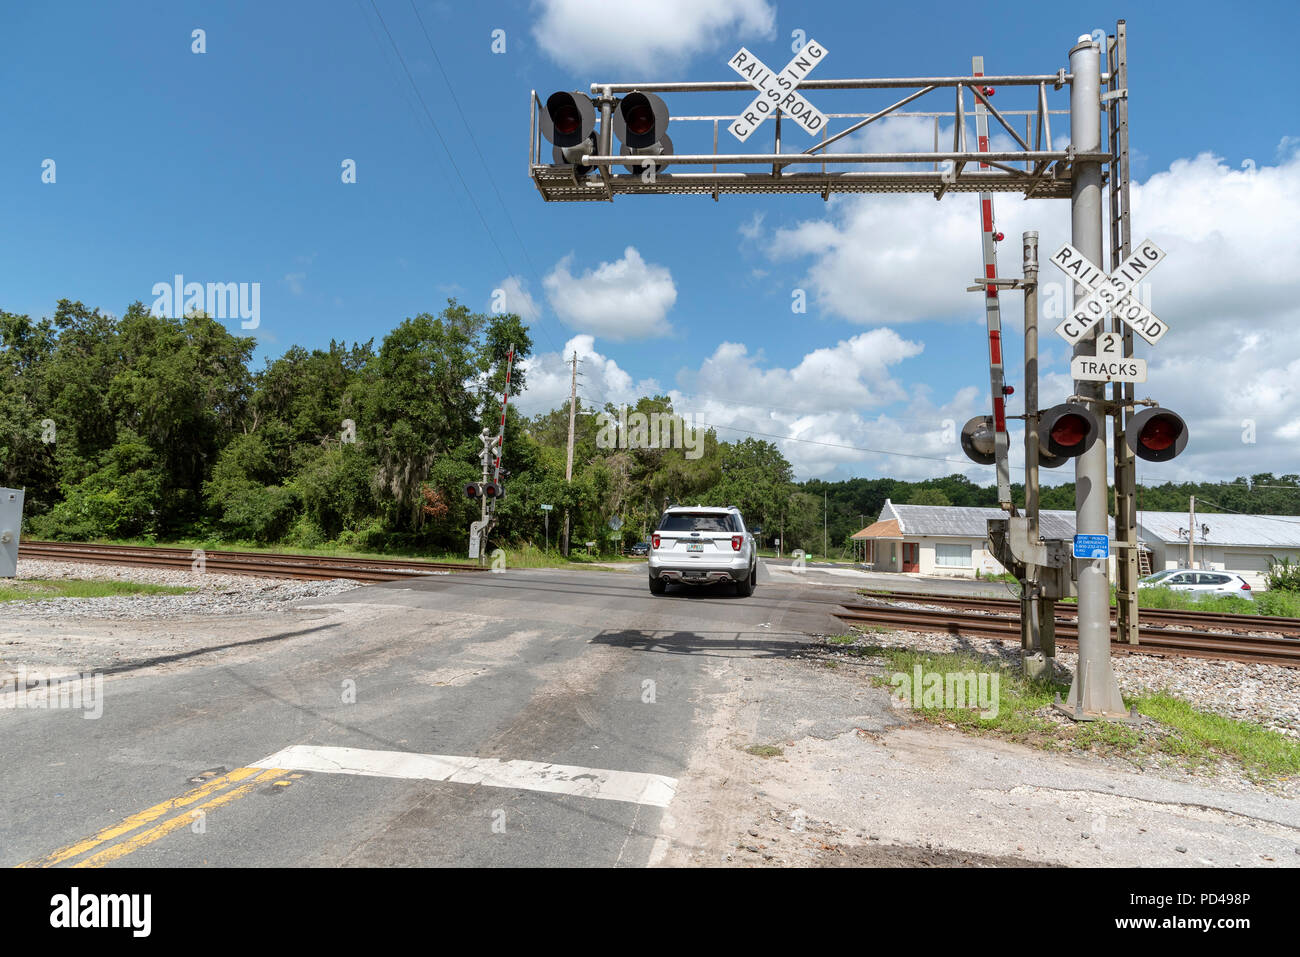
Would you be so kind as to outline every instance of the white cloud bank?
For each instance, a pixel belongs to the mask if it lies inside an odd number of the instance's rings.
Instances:
[[[766,0],[654,0],[648,3],[638,0],[537,0],[534,5],[538,15],[531,31],[541,50],[559,65],[575,70],[618,69],[648,74],[652,69],[661,72],[680,66],[694,56],[746,40],[772,36],[777,9]]]

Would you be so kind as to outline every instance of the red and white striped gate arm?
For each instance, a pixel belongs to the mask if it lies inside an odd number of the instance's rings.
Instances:
[[[494,465],[493,482],[500,484],[500,467],[504,438],[504,433],[513,361],[514,351],[512,345],[509,350],[507,360],[507,368],[505,384],[503,395],[499,432],[496,444],[497,452]]]
[[[1000,303],[997,285],[990,283],[986,288],[985,297],[992,407],[995,432],[995,458],[999,503],[1004,506],[1011,505],[1008,456],[1009,440],[1006,424],[1005,396],[1009,393],[1005,385],[1000,314]],[[992,193],[979,193],[981,217],[983,262],[985,279],[997,279],[996,243],[997,239],[993,212]],[[975,102],[975,118],[978,152],[989,152],[989,126],[987,109],[977,96]],[[972,57],[972,76],[984,77],[983,56]],[[979,163],[979,169],[989,169],[986,163]]]

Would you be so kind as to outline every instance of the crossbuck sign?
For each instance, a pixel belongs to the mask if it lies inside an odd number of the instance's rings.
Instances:
[[[1061,270],[1089,291],[1056,328],[1056,332],[1072,345],[1080,341],[1109,310],[1150,344],[1155,345],[1168,330],[1168,326],[1148,310],[1136,297],[1137,283],[1165,258],[1165,252],[1147,239],[1108,276],[1067,241],[1051,258]]]
[[[728,128],[737,139],[743,142],[769,117],[779,111],[793,119],[809,133],[815,134],[826,126],[826,117],[814,107],[795,89],[825,57],[827,50],[814,40],[809,40],[779,74],[775,74],[743,46],[731,59],[728,64],[744,79],[758,90],[759,94]]]

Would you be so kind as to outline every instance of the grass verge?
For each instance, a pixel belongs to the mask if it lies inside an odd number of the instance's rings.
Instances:
[[[969,652],[942,654],[854,643],[856,636],[828,638],[828,651],[873,659],[883,672],[872,677],[873,684],[894,690],[893,675],[914,675],[919,664],[923,675],[982,674],[997,675],[997,708],[980,711],[973,708],[915,707],[910,710],[922,720],[955,727],[969,733],[995,735],[1050,750],[1077,749],[1143,761],[1153,757],[1189,770],[1212,769],[1224,760],[1239,767],[1254,781],[1285,779],[1300,773],[1300,741],[1259,725],[1200,710],[1163,690],[1125,697],[1125,701],[1153,723],[1138,725],[1102,721],[1074,723],[1050,717],[1049,708],[1058,692],[1064,699],[1070,685],[1056,680],[1028,680],[1017,667]]]
[[[179,586],[169,586],[110,580],[86,579],[16,579],[0,581],[0,602],[31,600],[46,600],[58,598],[93,598],[140,594],[154,595],[159,594],[172,595],[193,592],[195,588]]]

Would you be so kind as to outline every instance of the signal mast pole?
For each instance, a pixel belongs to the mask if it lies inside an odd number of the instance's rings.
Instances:
[[[1065,708],[1076,717],[1124,718],[1127,714],[1111,665],[1110,632],[1110,591],[1107,559],[1077,559],[1078,619],[1078,662]],[[1070,52],[1070,68],[1073,78],[1070,90],[1071,148],[1076,153],[1097,154],[1101,148],[1101,76],[1099,47],[1090,36],[1083,36]],[[1090,160],[1075,160],[1072,194],[1072,244],[1092,262],[1103,262],[1102,162]],[[1076,458],[1076,534],[1108,535],[1108,486],[1106,436],[1103,429],[1092,446]],[[1101,422],[1105,421],[1104,387],[1101,383],[1075,381],[1075,394],[1087,401]],[[1096,356],[1096,329],[1076,343],[1073,356]],[[1089,291],[1076,284],[1075,299],[1079,302]]]

